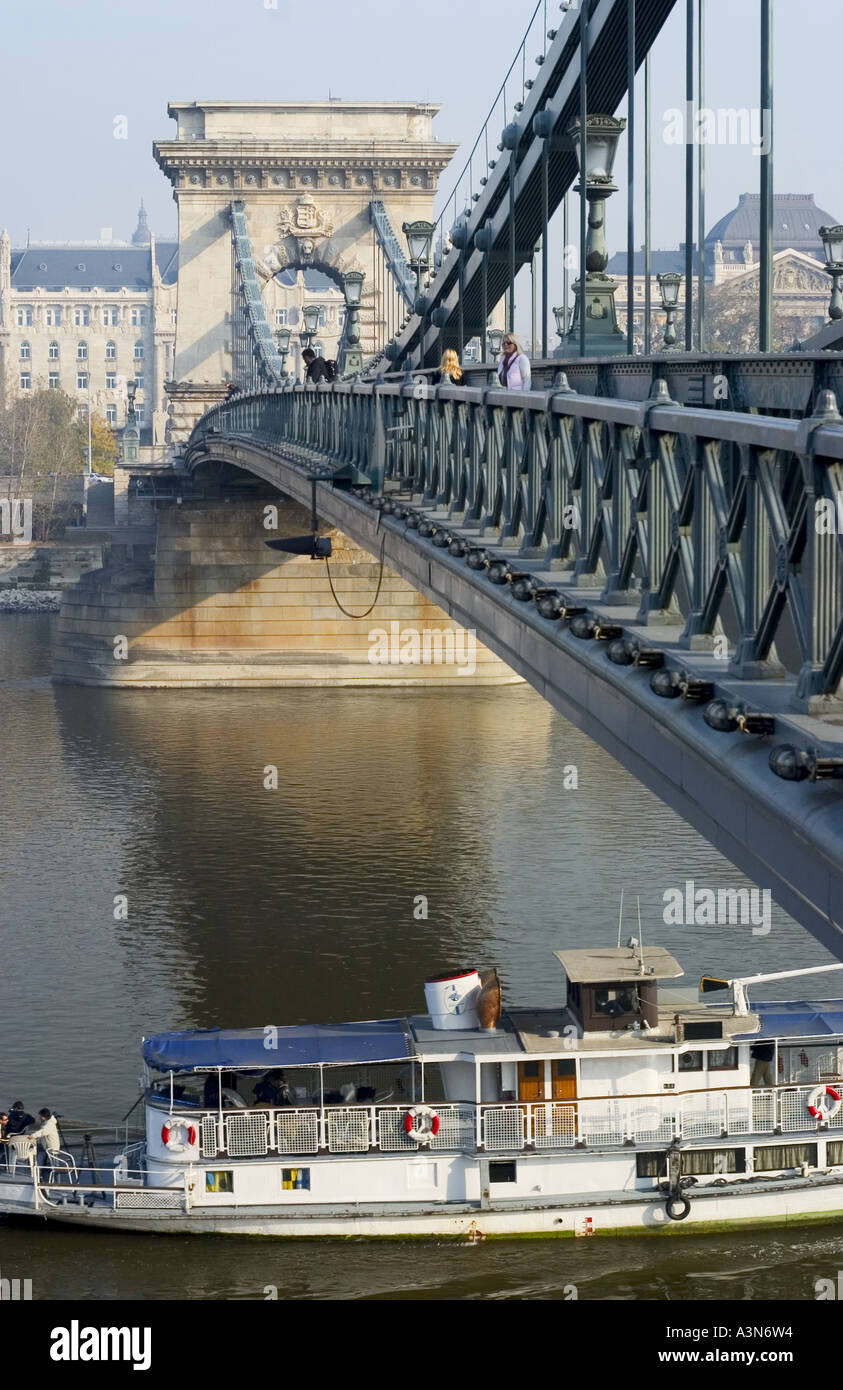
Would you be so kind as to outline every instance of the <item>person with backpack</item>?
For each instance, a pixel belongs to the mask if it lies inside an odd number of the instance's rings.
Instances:
[[[333,361],[328,361],[321,356],[317,356],[311,348],[306,348],[302,354],[302,359],[306,365],[305,381],[316,384],[322,381],[331,382],[336,379],[337,371],[337,364]]]

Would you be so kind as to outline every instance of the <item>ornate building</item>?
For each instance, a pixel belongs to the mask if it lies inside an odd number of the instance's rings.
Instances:
[[[167,405],[165,385],[173,373],[176,316],[177,242],[156,240],[149,230],[143,204],[131,243],[104,236],[99,242],[37,243],[14,249],[5,230],[0,237],[0,384],[4,391],[23,392],[39,387],[60,388],[118,429],[126,422],[127,382],[136,381],[142,445],[163,447]]]
[[[835,224],[837,219],[816,206],[813,195],[780,194],[774,196],[774,324],[776,347],[788,348],[796,338],[808,337],[826,322],[832,282],[825,271],[819,226]],[[757,347],[754,337],[760,277],[758,254],[760,231],[758,194],[741,194],[738,205],[711,227],[704,244],[705,281],[711,287],[706,296],[706,324],[711,346],[730,351],[751,351]],[[684,243],[676,250],[652,250],[651,258],[652,349],[659,350],[664,319],[656,275],[669,271],[685,275]],[[643,345],[645,277],[643,249],[634,258],[634,315],[636,343]],[[619,322],[625,331],[627,307],[626,254],[621,252],[611,258],[607,271],[619,279],[615,299]],[[684,320],[684,278],[679,293],[678,332]],[[695,277],[697,272],[696,246],[693,255]]]

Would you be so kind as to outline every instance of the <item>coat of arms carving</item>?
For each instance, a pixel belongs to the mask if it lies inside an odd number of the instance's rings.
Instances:
[[[292,209],[286,208],[282,211],[279,221],[279,231],[282,238],[291,235],[301,239],[311,239],[330,237],[334,229],[333,219],[319,208],[312,197],[305,195],[294,204]]]

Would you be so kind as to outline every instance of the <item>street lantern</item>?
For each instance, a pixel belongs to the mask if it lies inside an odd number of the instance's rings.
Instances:
[[[278,329],[276,333],[276,337],[279,354],[283,356],[287,354],[290,350],[291,336],[292,336],[290,327],[285,326]]]
[[[611,183],[613,167],[619,139],[625,127],[625,120],[603,115],[587,116],[585,172],[586,183]],[[574,143],[579,169],[583,172],[580,123],[578,119],[568,131]]]
[[[365,277],[363,271],[347,271],[343,276],[343,288],[345,296],[346,305],[348,309],[355,309],[360,307],[362,296],[362,288]]]
[[[409,251],[409,262],[419,278],[419,271],[427,269],[430,263],[431,250],[433,237],[435,230],[435,224],[424,220],[417,220],[411,223],[405,222],[401,228],[407,239]]]
[[[832,276],[833,288],[829,308],[829,318],[833,321],[843,318],[843,294],[841,294],[841,277],[843,273],[843,225],[836,225],[829,227],[823,226],[819,228],[819,233],[822,238],[826,262],[826,270]]]
[[[567,306],[563,305],[557,307],[553,307],[553,311],[556,321],[556,330],[560,340],[564,339],[567,329],[567,319],[568,317]]]
[[[496,359],[500,355],[504,333],[502,329],[498,328],[489,328],[487,331],[487,337],[489,349],[492,357]]]
[[[680,286],[682,282],[682,276],[676,272],[666,272],[656,275],[662,302],[662,308],[666,315],[666,319],[663,340],[666,347],[674,345],[676,341],[675,315],[678,304]]]
[[[310,337],[314,336],[318,332],[321,311],[319,304],[310,304],[303,306],[302,313],[305,333]]]

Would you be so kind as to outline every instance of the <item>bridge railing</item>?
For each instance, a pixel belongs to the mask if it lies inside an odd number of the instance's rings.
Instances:
[[[834,695],[843,676],[843,571],[839,517],[843,510],[843,424],[832,392],[821,393],[816,414],[802,420],[682,407],[670,399],[663,380],[643,403],[581,395],[562,385],[555,391],[512,392],[486,388],[431,387],[425,379],[400,383],[346,384],[260,393],[216,405],[197,425],[187,449],[207,445],[210,432],[248,438],[262,448],[366,485],[376,494],[398,484],[412,503],[434,509],[443,547],[454,538],[456,556],[496,545],[527,567],[567,572],[566,583],[598,591],[602,601],[629,608],[637,623],[678,624],[686,647],[703,647],[726,636],[733,675],[757,677],[798,674],[797,700]],[[539,598],[538,585],[527,576],[524,598]],[[451,537],[447,527],[463,528],[463,537]]]

